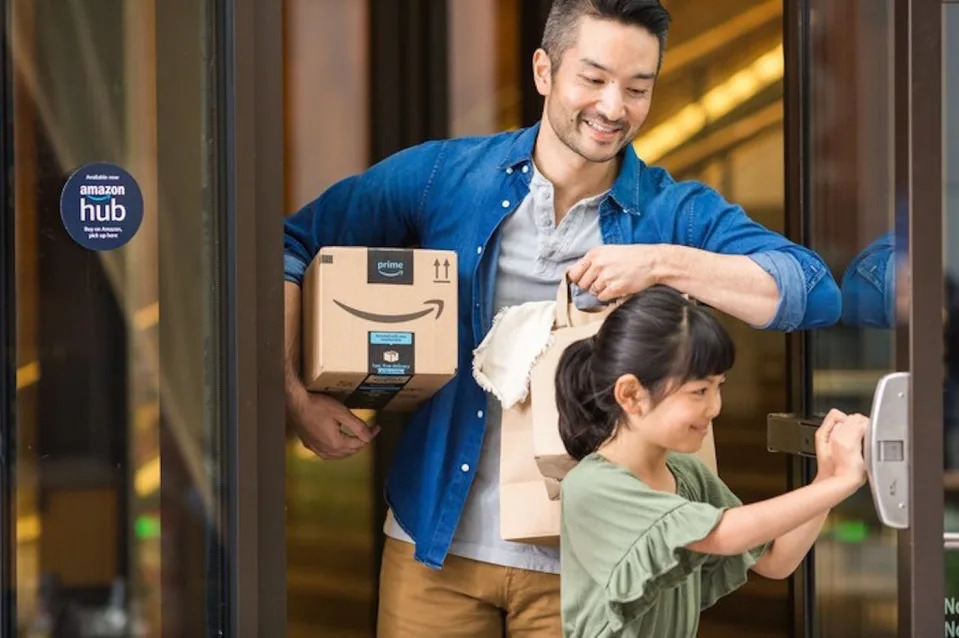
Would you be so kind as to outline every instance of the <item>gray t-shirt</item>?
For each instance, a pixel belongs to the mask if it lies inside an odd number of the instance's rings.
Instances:
[[[528,302],[555,299],[558,286],[568,268],[589,250],[602,244],[599,222],[599,207],[605,193],[582,200],[572,207],[559,223],[555,224],[553,185],[532,166],[530,192],[514,212],[503,222],[494,299],[495,310]],[[559,552],[557,548],[505,541],[500,537],[499,479],[501,408],[497,399],[489,394],[484,440],[474,481],[450,549],[451,554],[503,566],[559,574]],[[393,538],[413,542],[391,518],[386,524],[386,533]],[[577,304],[583,306],[598,303],[587,293],[579,293],[584,299],[576,298]]]

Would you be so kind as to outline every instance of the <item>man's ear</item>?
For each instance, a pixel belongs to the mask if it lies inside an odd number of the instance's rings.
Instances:
[[[533,71],[536,88],[540,95],[546,97],[549,93],[551,89],[552,79],[552,64],[549,56],[544,49],[538,48],[533,55]]]
[[[615,399],[625,414],[638,417],[644,417],[652,408],[652,401],[648,392],[634,375],[626,374],[618,378],[614,387],[614,395]]]

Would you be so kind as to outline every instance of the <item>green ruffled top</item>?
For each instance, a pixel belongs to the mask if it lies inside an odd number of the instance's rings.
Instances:
[[[748,570],[762,556],[764,546],[738,556],[711,556],[684,549],[686,545],[705,538],[719,522],[724,509],[742,504],[726,485],[695,456],[671,453],[666,462],[676,479],[676,495],[651,489],[630,472],[594,453],[583,459],[562,481],[561,566],[561,593],[564,636],[579,638],[633,637],[652,638],[695,638],[701,611],[746,582]]]

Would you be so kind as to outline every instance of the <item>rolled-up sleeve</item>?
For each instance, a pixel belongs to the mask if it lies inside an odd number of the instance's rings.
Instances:
[[[771,321],[758,328],[790,331],[801,325],[806,312],[807,297],[805,293],[805,280],[800,263],[795,257],[787,253],[771,251],[747,255],[775,280],[780,296],[775,314]]]
[[[293,254],[287,250],[284,255],[284,280],[300,285],[308,263],[303,257]]]
[[[864,326],[880,328],[889,328],[895,324],[895,289],[896,259],[893,233],[889,233],[876,239],[861,253],[852,260],[842,278],[841,288],[842,294],[842,319],[844,324],[852,326]]]
[[[813,251],[792,241],[752,220],[741,207],[727,202],[714,190],[705,186],[686,183],[679,187],[687,189],[680,197],[679,233],[686,244],[720,254],[735,254],[748,256],[775,280],[781,297],[773,320],[761,328],[785,331],[823,327],[837,323],[841,309],[841,300],[838,286],[824,261]]]

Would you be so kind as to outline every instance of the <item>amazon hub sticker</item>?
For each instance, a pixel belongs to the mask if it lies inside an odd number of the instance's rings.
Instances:
[[[122,247],[130,241],[138,231],[143,218],[144,204],[141,190],[132,175],[118,165],[103,162],[84,165],[75,171],[66,182],[61,192],[60,207],[61,220],[69,236],[80,246],[93,251],[108,251]]]

